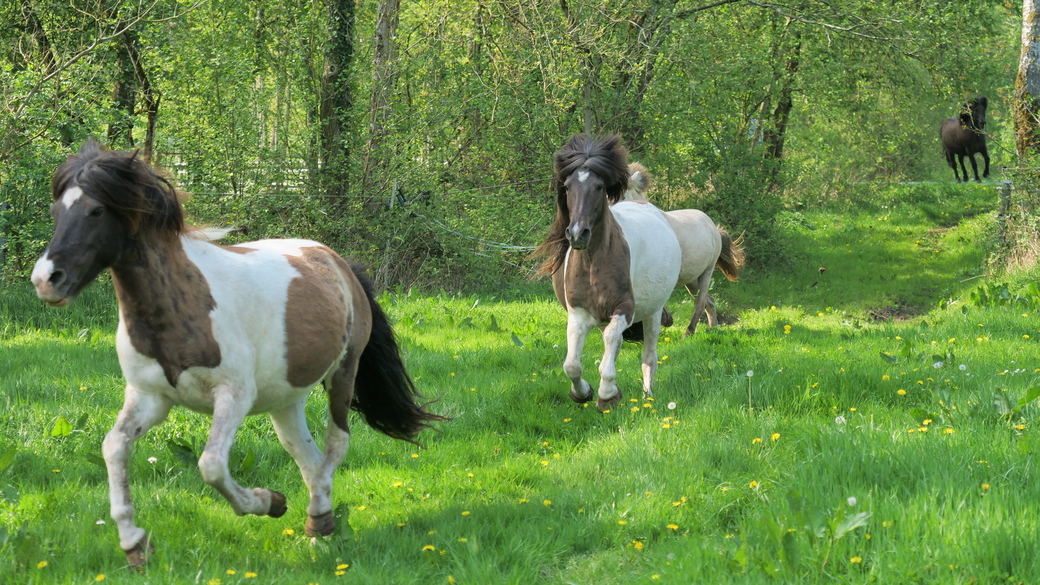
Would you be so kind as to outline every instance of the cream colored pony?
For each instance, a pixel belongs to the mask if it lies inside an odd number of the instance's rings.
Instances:
[[[709,292],[709,287],[715,267],[719,269],[731,281],[737,280],[745,259],[741,236],[734,241],[725,229],[717,225],[703,211],[692,209],[680,209],[664,213],[680,244],[682,259],[678,284],[683,285],[696,300],[695,308],[689,325],[686,331],[687,336],[695,332],[699,316],[704,311],[707,315],[709,328],[717,326],[717,314],[714,301]],[[646,195],[651,183],[651,177],[645,166],[633,162],[629,167],[629,185],[623,200],[647,201]]]

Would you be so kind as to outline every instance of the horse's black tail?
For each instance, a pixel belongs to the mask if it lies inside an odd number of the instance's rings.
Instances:
[[[361,355],[355,380],[355,393],[351,407],[360,413],[367,424],[390,437],[413,442],[416,435],[433,422],[448,420],[445,417],[427,412],[425,408],[428,403],[418,403],[421,398],[406,370],[388,318],[375,300],[373,284],[360,267],[352,266],[353,272],[360,282],[370,304],[372,319],[372,328],[369,340]]]

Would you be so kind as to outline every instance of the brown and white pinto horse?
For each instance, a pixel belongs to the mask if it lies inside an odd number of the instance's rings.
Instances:
[[[209,436],[198,463],[203,480],[224,495],[236,513],[279,517],[287,511],[285,495],[265,488],[245,489],[232,479],[227,464],[235,433],[248,414],[269,413],[280,442],[296,461],[310,493],[305,531],[310,536],[330,534],[335,528],[331,496],[334,472],[347,450],[349,441],[348,412],[354,407],[372,427],[392,437],[412,441],[420,430],[442,417],[426,412],[406,371],[387,318],[375,301],[370,281],[329,248],[305,240],[266,240],[222,248],[186,228],[180,204],[172,186],[133,154],[108,151],[92,139],[57,170],[52,186],[55,234],[31,275],[39,297],[52,306],[65,306],[105,268],[111,268],[120,314],[115,347],[126,382],[124,405],[102,445],[109,476],[111,512],[130,565],[142,565],[153,549],[145,530],[135,525],[128,480],[128,459],[131,443],[163,420],[174,405],[213,415]],[[307,427],[304,408],[312,387],[323,382],[330,402],[323,455]]]
[[[577,403],[587,402],[593,398],[592,388],[582,377],[581,354],[586,336],[596,326],[602,327],[604,354],[599,367],[600,378],[597,407],[602,413],[621,401],[621,393],[617,385],[615,361],[621,345],[623,331],[631,324],[640,321],[644,324],[642,367],[644,393],[650,396],[657,364],[656,346],[661,324],[662,309],[677,281],[680,269],[681,254],[678,242],[661,211],[647,202],[619,202],[628,185],[627,152],[617,136],[598,138],[579,133],[573,136],[554,156],[554,184],[557,194],[557,215],[548,235],[534,254],[547,256],[538,273],[552,276],[553,289],[568,313],[567,338],[568,347],[563,369],[571,382],[570,397]]]
[[[677,237],[682,253],[682,265],[678,281],[696,300],[690,323],[685,332],[686,336],[694,334],[701,314],[706,313],[709,327],[716,327],[718,322],[714,299],[708,291],[715,268],[719,269],[729,281],[737,281],[745,260],[745,254],[741,245],[743,236],[733,240],[726,229],[716,225],[712,219],[702,211],[694,209],[680,209],[665,212],[665,217]],[[629,186],[623,200],[648,201],[647,195],[652,179],[647,169],[639,163],[631,163],[629,167],[630,179]]]

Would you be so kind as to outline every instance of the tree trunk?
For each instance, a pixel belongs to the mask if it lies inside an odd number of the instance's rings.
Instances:
[[[377,10],[372,68],[373,72],[370,100],[368,138],[363,167],[362,192],[366,198],[366,208],[370,210],[377,208],[379,203],[385,200],[390,170],[390,161],[383,146],[388,133],[388,124],[391,112],[391,100],[396,82],[396,53],[395,40],[397,33],[399,18],[399,0],[379,0]]]
[[[133,34],[129,30],[115,41],[116,66],[117,72],[113,88],[111,120],[108,127],[107,136],[108,145],[113,148],[122,149],[133,148],[134,144],[133,136],[134,120],[134,115],[136,107],[136,78],[135,67],[130,52],[133,42],[132,38],[126,38]]]
[[[777,103],[771,114],[771,120],[765,125],[762,136],[766,149],[764,157],[769,166],[767,172],[771,189],[779,187],[780,172],[786,141],[786,132],[793,107],[794,84],[800,67],[800,52],[802,47],[801,34],[796,32],[793,39],[793,46],[784,58],[784,65],[777,75],[777,83],[779,90],[776,95]],[[781,39],[781,47],[785,44]],[[768,107],[769,100],[765,103]],[[790,24],[789,20],[786,26]]]
[[[617,126],[624,139],[630,152],[637,153],[641,151],[646,138],[646,128],[641,115],[643,108],[643,101],[653,79],[657,60],[661,47],[671,31],[674,10],[677,0],[659,0],[653,4],[632,23],[635,29],[625,60],[639,65],[631,71],[624,72],[618,79],[616,95],[627,95],[623,109],[617,113]]]
[[[354,53],[355,0],[325,0],[330,35],[325,54],[325,64],[321,82],[319,121],[321,133],[321,168],[319,172],[319,185],[324,196],[334,200],[334,208],[344,210],[349,186],[349,152],[343,130],[349,126],[349,118],[353,102],[349,76]]]
[[[1013,117],[1016,140],[1016,152],[1020,160],[1024,161],[1036,157],[1040,152],[1040,12],[1036,0],[1023,0],[1023,19],[1019,67],[1014,87],[1013,106]]]

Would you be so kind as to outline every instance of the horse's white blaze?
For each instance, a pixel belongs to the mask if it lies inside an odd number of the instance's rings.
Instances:
[[[50,297],[53,293],[50,286],[49,281],[54,270],[54,263],[49,257],[49,248],[37,261],[34,266],[31,276],[31,281],[35,286],[38,296],[45,301],[50,299]]]
[[[67,210],[78,200],[83,196],[83,192],[81,188],[77,186],[73,186],[65,191],[60,200]]]
[[[584,183],[588,178],[591,172],[587,171],[581,170],[577,172],[577,175],[579,183]]]
[[[644,321],[656,314],[660,318],[660,312],[678,281],[682,256],[678,241],[662,212],[650,204],[631,201],[622,201],[609,208],[623,232],[631,254],[630,270],[635,306],[632,322]]]

